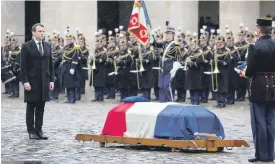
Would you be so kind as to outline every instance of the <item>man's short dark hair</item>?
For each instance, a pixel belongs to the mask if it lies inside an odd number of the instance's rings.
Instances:
[[[262,35],[270,35],[272,30],[272,27],[270,26],[259,26],[259,27],[261,31]]]
[[[44,25],[40,23],[37,23],[33,25],[31,30],[32,32],[36,31],[36,29],[38,26],[43,27],[44,27]]]

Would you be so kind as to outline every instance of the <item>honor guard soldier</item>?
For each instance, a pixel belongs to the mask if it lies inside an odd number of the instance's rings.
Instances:
[[[204,59],[203,58],[203,51],[199,48],[198,43],[198,38],[197,33],[193,33],[193,36],[189,38],[189,46],[188,44],[189,49],[188,56],[185,61],[184,65],[184,69],[186,72],[186,77],[185,86],[186,90],[189,90],[190,94],[191,104],[196,105],[200,105],[201,95],[203,88],[204,88],[202,79],[203,69],[202,64]]]
[[[20,55],[21,49],[18,45],[18,39],[14,37],[13,33],[11,33],[11,44],[9,54],[9,59],[10,71],[12,71],[12,74],[17,78],[11,81],[10,80],[11,88],[11,95],[8,97],[13,98],[19,97],[19,90],[20,72]]]
[[[155,51],[154,53],[156,58],[154,64],[152,65],[156,68],[159,68],[160,66],[160,59],[162,55],[163,51],[163,34],[161,30],[161,27],[157,27],[159,28],[155,29],[155,40],[153,44],[154,48],[155,46],[154,51]],[[155,81],[154,88],[155,101],[158,101],[159,99],[159,87],[158,82],[159,84],[159,78],[160,70],[158,69],[153,69]]]
[[[105,63],[107,59],[107,49],[103,47],[103,41],[101,35],[100,37],[100,33],[96,33],[95,51],[94,53],[91,61],[90,64],[92,67],[90,82],[90,86],[93,86],[95,91],[95,98],[91,101],[100,101],[100,102],[104,101],[104,97],[105,81]]]
[[[136,38],[131,34],[129,36],[128,46],[128,50],[132,51],[131,52],[131,55],[133,59],[130,70],[133,70],[129,72],[133,73],[131,74],[129,83],[131,84],[130,91],[130,95],[133,96],[137,96],[139,89],[140,91],[139,79],[139,75],[142,74],[137,72],[142,72],[145,70],[139,70],[138,65],[139,62],[140,64],[141,55],[142,57],[141,51],[142,48],[140,44],[138,43]]]
[[[212,50],[210,46],[208,46],[208,37],[209,35],[207,31],[205,31],[207,27],[205,26],[202,27],[204,28],[200,30],[200,47],[203,52],[203,60],[200,61],[202,62],[201,64],[203,68],[204,72],[209,71],[210,71],[210,67],[209,62],[212,58],[213,57],[212,52]],[[210,86],[210,79],[209,75],[203,73],[202,76],[203,85],[203,89],[201,93],[201,103],[207,103],[208,101]]]
[[[272,26],[272,34],[271,35],[273,40],[275,40],[275,16],[273,17]]]
[[[7,75],[9,74],[8,67],[9,67],[8,64],[8,60],[10,48],[11,40],[10,34],[10,30],[8,28],[6,32],[5,42],[5,46],[3,47],[1,47],[1,70],[2,68],[1,75],[1,79],[4,84],[5,88],[5,92],[3,92],[3,94],[7,94],[11,93],[11,90],[10,83],[6,82],[6,80],[9,80]],[[7,71],[4,71],[5,70]]]
[[[186,97],[185,82],[185,71],[182,69],[178,69],[174,78],[173,79],[172,84],[173,92],[173,96],[176,89],[177,92],[177,97],[176,102],[185,102]],[[185,36],[184,31],[183,33],[180,27],[178,29],[177,37],[177,41],[179,45],[180,49],[180,54],[177,59],[181,64],[182,65],[184,65],[184,63],[188,54],[187,46],[187,42],[185,40]]]
[[[60,92],[61,92],[62,86],[62,73],[61,75],[62,68],[61,64],[62,60],[62,49],[60,45],[59,31],[58,33],[55,29],[53,32],[53,36],[50,41],[51,42],[52,50],[52,54],[54,70],[55,79],[54,84],[55,87],[54,88],[51,92],[51,100],[58,100]]]
[[[274,158],[274,145],[275,131],[274,127],[275,123],[275,62],[275,41],[271,39],[270,32],[271,34],[272,18],[258,18],[257,21],[257,32],[259,38],[255,45],[251,44],[248,50],[247,67],[245,73],[246,77],[250,78],[249,99],[250,99],[251,121],[253,136],[254,143],[256,151],[255,154],[255,158],[249,160],[249,162],[255,162],[260,161],[269,162],[273,162]]]
[[[235,102],[235,92],[237,88],[237,81],[239,74],[237,74],[234,70],[238,65],[238,61],[240,61],[240,55],[237,47],[235,46],[234,45],[234,40],[232,31],[230,29],[226,29],[226,44],[228,49],[230,49],[231,60],[231,64],[228,66],[230,66],[229,70],[228,91],[226,98],[226,104],[229,105],[236,103]]]
[[[180,55],[180,48],[177,42],[174,41],[175,31],[176,30],[172,27],[167,27],[165,34],[166,39],[163,44],[164,50],[163,54],[161,58],[161,62],[160,66],[161,70],[159,77],[159,88],[160,86],[159,94],[159,98],[160,102],[169,102],[173,101],[173,97],[171,85],[172,79],[170,72],[173,68],[173,64]]]
[[[224,108],[226,105],[226,98],[228,91],[228,86],[230,71],[231,57],[230,50],[226,47],[225,43],[225,39],[223,36],[219,35],[220,32],[221,31],[217,30],[218,34],[216,41],[216,50],[214,50],[214,58],[211,63],[212,72],[211,77],[212,75],[212,90],[216,92],[216,99],[217,105],[214,107],[220,108]]]
[[[112,35],[113,33],[112,31],[108,31],[109,36],[108,39],[107,55],[107,59],[105,65],[106,68],[105,79],[106,84],[105,84],[107,92],[107,96],[106,99],[115,99],[115,90],[117,70],[117,66],[116,61],[115,61],[118,56],[119,49],[116,45],[116,37]]]
[[[79,74],[77,68],[77,67],[79,60],[80,47],[79,45],[75,45],[73,41],[73,37],[70,31],[69,27],[67,27],[66,36],[66,45],[63,49],[62,58],[62,82],[63,82],[67,92],[67,96],[68,100],[64,103],[75,103],[76,100],[77,102],[78,93],[75,92],[77,92],[77,88],[79,88]]]
[[[139,75],[139,79],[136,80],[139,80],[139,86],[142,92],[143,96],[144,97],[151,101],[151,89],[154,88],[155,80],[153,66],[155,61],[154,48],[152,45],[151,47],[149,41],[144,47],[143,51],[142,56],[138,61],[139,67],[136,68],[139,68],[141,70],[145,70],[138,73]]]
[[[234,45],[237,47],[240,54],[240,59],[239,64],[243,64],[245,61],[245,56],[247,52],[247,49],[249,45],[246,41],[245,38],[247,30],[243,29],[243,25],[241,22],[240,27],[240,31],[238,35],[239,39],[238,42]],[[245,99],[246,92],[247,86],[247,80],[244,78],[239,77],[237,81],[238,81],[238,86],[236,91],[237,93],[236,101],[244,101]]]
[[[211,33],[210,36],[209,41],[209,45],[211,49],[212,53],[214,53],[214,48],[216,47],[215,43],[216,45],[215,41],[216,43],[216,36],[215,31],[216,33],[215,29],[211,29],[210,32]],[[211,98],[209,99],[214,100],[216,100],[215,94],[216,93],[211,90]]]

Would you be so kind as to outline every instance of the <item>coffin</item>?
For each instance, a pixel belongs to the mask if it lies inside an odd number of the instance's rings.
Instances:
[[[225,139],[224,129],[220,121],[216,115],[210,111],[201,106],[195,105],[172,103],[143,102],[142,102],[123,102],[110,110],[106,118],[104,126],[101,135],[118,136],[138,138],[163,139],[183,140],[204,139],[201,137],[211,136],[215,136],[221,139]]]

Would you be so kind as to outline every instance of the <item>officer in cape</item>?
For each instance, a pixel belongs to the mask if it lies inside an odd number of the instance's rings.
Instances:
[[[180,54],[180,48],[178,43],[174,41],[175,31],[176,30],[172,27],[167,27],[165,34],[166,39],[163,44],[164,50],[162,57],[161,56],[160,67],[161,69],[159,77],[159,88],[160,86],[159,94],[159,98],[160,102],[169,102],[173,101],[172,97],[173,99],[171,84],[172,78],[171,73],[170,73],[173,68],[173,65],[176,60]],[[174,72],[174,76],[175,74],[177,72]]]
[[[272,162],[274,159],[274,139],[275,131],[274,127],[275,121],[275,66],[275,41],[271,39],[272,23],[272,18],[258,18],[257,21],[257,34],[259,38],[255,45],[251,44],[248,49],[247,66],[245,73],[246,77],[250,78],[250,82],[249,95],[250,103],[251,121],[253,136],[254,143],[256,151],[255,154],[255,158],[249,160],[249,162],[255,162],[259,161]]]

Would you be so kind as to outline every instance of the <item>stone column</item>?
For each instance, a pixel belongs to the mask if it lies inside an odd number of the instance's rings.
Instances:
[[[220,29],[222,34],[226,33],[225,32],[226,25],[229,25],[229,27],[233,32],[236,39],[237,34],[239,31],[240,23],[244,23],[244,28],[248,27],[249,31],[253,31],[253,33],[256,29],[256,20],[260,15],[260,2],[258,1],[225,1],[221,0],[220,3]]]
[[[157,26],[161,26],[165,31],[165,22],[167,19],[170,23],[169,25],[175,28],[177,30],[180,25],[185,33],[186,31],[197,32],[198,30],[198,1],[146,1],[146,4],[147,8],[153,28],[153,29],[159,27]]]
[[[6,30],[9,29],[13,32],[14,32],[14,35],[18,38],[18,42],[20,46],[24,43],[25,39],[25,1],[1,1],[1,18],[2,22],[1,23],[2,27],[1,28],[1,39],[2,47],[5,43],[5,40]]]
[[[52,33],[53,29],[60,31],[61,35],[64,36],[64,32],[66,31],[66,27],[69,26],[71,30],[72,34],[76,35],[76,28],[79,28],[86,38],[87,44],[92,46],[94,41],[94,34],[97,30],[97,1],[80,1],[82,2],[74,1],[41,1],[41,23],[45,24],[46,32]]]

